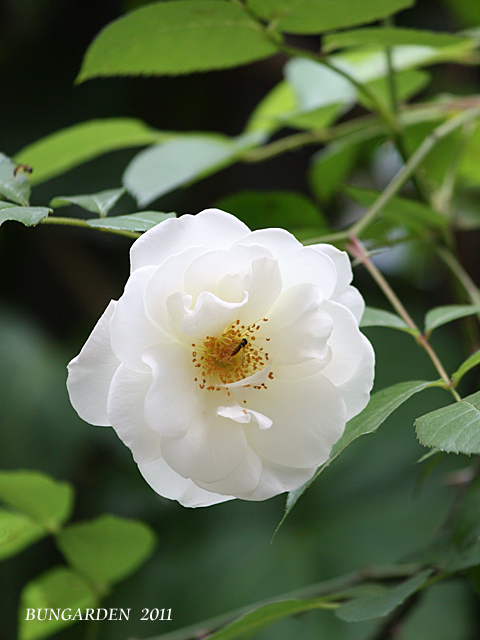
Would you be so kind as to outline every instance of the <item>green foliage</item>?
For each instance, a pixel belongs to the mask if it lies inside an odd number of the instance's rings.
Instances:
[[[79,618],[73,619],[78,609],[92,608],[98,604],[98,599],[91,587],[83,578],[74,572],[63,567],[55,567],[38,578],[28,583],[22,591],[19,612],[19,640],[39,640],[75,623]],[[51,609],[59,615],[59,619],[49,613],[46,620],[26,619],[28,609],[34,609],[36,614],[38,610]],[[42,617],[46,613],[42,610]]]
[[[73,491],[71,486],[64,482],[58,482],[41,473],[30,471],[1,471],[0,476],[0,500],[17,510],[22,512],[47,529],[54,532],[70,517],[73,507]]]
[[[437,410],[418,418],[415,423],[417,435],[421,444],[451,453],[463,453],[468,455],[480,453],[480,391],[466,397],[459,402]]]
[[[413,4],[413,0],[368,0],[360,3],[355,0],[346,0],[341,3],[318,0],[306,0],[302,3],[295,0],[248,0],[248,5],[256,14],[275,25],[277,29],[290,33],[299,33],[312,34],[374,21],[392,14]]]
[[[452,375],[452,380],[455,385],[457,385],[463,376],[469,371],[480,363],[480,351],[477,351],[464,361],[461,365]]]
[[[124,578],[137,569],[152,552],[155,540],[154,534],[148,526],[140,522],[117,517],[112,515],[104,515],[92,521],[73,524],[62,530],[57,537],[57,542],[62,552],[71,565],[100,589],[104,591],[107,586]]]
[[[0,153],[0,196],[5,199],[22,206],[28,206],[30,194],[30,183],[26,173],[18,168],[20,167],[4,154]]]
[[[0,559],[7,558],[16,554],[47,534],[45,527],[25,515],[0,508]]]
[[[5,202],[0,202],[0,225],[9,220],[17,221],[27,226],[35,226],[50,214],[52,210],[45,207],[30,207],[26,206],[22,207],[16,206],[14,204]]]
[[[168,218],[175,217],[175,213],[166,213],[154,211],[142,211],[144,212],[106,218],[94,219],[89,219],[85,221],[91,227],[103,229],[110,229],[140,232],[144,232]]]
[[[430,570],[424,570],[402,583],[394,587],[389,588],[385,588],[384,592],[377,595],[360,597],[342,605],[335,611],[335,615],[348,622],[357,622],[386,616],[421,588],[433,572]]]
[[[103,219],[115,205],[125,192],[125,188],[106,190],[95,194],[72,196],[59,196],[50,201],[50,205],[54,208],[75,204],[91,212],[96,213]]]
[[[94,41],[87,52],[77,81],[81,82],[93,77],[119,75],[158,75],[187,73],[232,67],[271,56],[276,52],[276,47],[264,36],[262,26],[254,20],[237,4],[215,0],[177,0],[173,2],[158,2],[139,9],[107,25]]]
[[[448,305],[434,308],[428,311],[425,317],[425,333],[430,334],[434,329],[458,319],[480,313],[480,305]]]
[[[89,160],[113,150],[129,147],[142,146],[162,141],[170,136],[152,129],[139,120],[124,118],[112,118],[108,119],[88,121],[56,132],[24,148],[16,154],[15,159],[18,163],[24,163],[32,167],[31,184],[38,184],[65,172]]]
[[[384,310],[366,307],[360,323],[361,328],[373,326],[380,326],[393,328],[408,332],[412,331],[405,322],[404,320],[395,314]]]
[[[253,230],[262,228],[275,227],[282,227],[297,235],[305,234],[305,238],[328,232],[328,224],[319,209],[307,198],[301,194],[287,191],[246,191],[229,196],[216,203],[217,207],[235,215]]]

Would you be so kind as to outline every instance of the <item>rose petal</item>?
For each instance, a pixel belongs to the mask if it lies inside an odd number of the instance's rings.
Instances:
[[[67,387],[72,405],[82,419],[94,425],[101,426],[109,426],[110,422],[107,414],[107,403],[108,393],[112,379],[120,363],[111,348],[109,326],[110,320],[115,309],[116,301],[111,301],[97,323],[78,356],[68,364],[68,370]]]
[[[299,468],[285,467],[264,461],[261,476],[254,490],[248,493],[236,494],[241,499],[256,501],[268,499],[279,494],[297,489],[311,479],[315,472],[317,467],[305,468]]]
[[[149,319],[145,310],[144,293],[150,279],[158,268],[152,266],[139,269],[131,275],[126,285],[124,293],[117,303],[116,307],[110,322],[110,332],[112,348],[117,358],[131,369],[139,372],[150,373],[147,365],[142,361],[141,356],[144,350],[155,344],[172,341],[171,337]]]
[[[358,367],[355,373],[349,380],[342,384],[337,386],[344,399],[347,410],[347,421],[362,411],[367,405],[369,401],[374,379],[374,372],[375,356],[372,345],[361,333],[363,348],[362,356]]]
[[[176,435],[185,434],[195,420],[196,415],[203,413],[205,409],[204,405],[209,392],[200,390],[194,379],[198,371],[192,363],[192,352],[179,342],[151,347],[143,353],[143,360],[148,366],[154,379],[144,398],[145,419],[150,428],[159,434],[166,435]]]
[[[172,500],[176,500],[182,505],[186,507],[200,507],[213,505],[233,499],[235,496],[221,495],[205,490],[196,485],[192,480],[183,478],[170,468],[162,458],[151,462],[138,465],[140,471],[147,482],[159,495]]]
[[[249,448],[245,459],[235,472],[226,478],[216,483],[203,483],[197,480],[196,483],[199,487],[221,494],[233,494],[235,495],[253,492],[257,486],[262,473],[262,463],[258,455],[250,448]]]
[[[145,420],[144,413],[145,397],[150,387],[152,380],[151,374],[144,374],[130,370],[124,365],[120,365],[113,378],[110,388],[107,407],[107,411],[112,425],[120,439],[131,449],[134,459],[137,463],[146,463],[161,456],[160,447],[160,434],[150,429]]]
[[[179,218],[170,218],[157,225],[142,235],[132,246],[130,251],[131,267],[132,272],[146,265],[161,265],[166,258],[182,251],[191,245],[201,245],[209,249],[217,249],[228,248],[238,239],[250,232],[246,225],[233,216],[217,209],[207,209],[196,215],[184,215]]]
[[[195,416],[195,420],[186,434],[180,437],[163,436],[161,446],[164,459],[175,471],[184,477],[189,477],[196,481],[211,483],[222,480],[233,473],[245,459],[248,447],[243,427],[232,421],[215,415],[213,408],[205,415],[199,414]],[[204,392],[214,395],[214,391],[210,392]]]
[[[236,320],[239,314],[239,310],[248,302],[248,293],[244,292],[243,299],[236,303],[223,301],[212,293],[205,291],[200,294],[193,310],[187,309],[180,324],[180,331],[189,337],[203,339],[207,336],[220,336],[226,328]]]
[[[310,377],[288,383],[275,379],[269,382],[267,390],[261,389],[249,402],[249,407],[267,416],[273,421],[272,428],[261,432],[256,426],[244,425],[249,443],[261,457],[283,466],[305,468],[319,465],[327,458],[333,445],[340,437],[344,431],[346,410],[342,396],[333,384],[320,373]]]
[[[241,407],[239,404],[229,406],[219,406],[216,411],[216,414],[242,424],[249,424],[252,420],[256,422],[260,430],[265,430],[270,428],[272,424],[272,420],[266,416],[250,409]]]

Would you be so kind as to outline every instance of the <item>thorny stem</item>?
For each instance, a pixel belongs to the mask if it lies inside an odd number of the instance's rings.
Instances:
[[[350,243],[347,247],[348,251],[356,258],[358,258],[367,269],[399,315],[413,332],[418,343],[426,352],[440,375],[445,384],[445,388],[450,391],[457,401],[461,401],[461,397],[453,387],[452,382],[445,370],[440,360],[434,350],[413,320],[410,315],[384,277],[374,264],[370,259],[365,248],[356,236],[350,235]]]
[[[54,224],[68,226],[73,226],[82,227],[90,229],[96,229],[103,232],[107,232],[123,236],[134,239],[140,237],[140,233],[132,231],[102,227],[94,225],[90,225],[83,219],[65,217],[55,216],[48,216],[41,220],[39,224]]]

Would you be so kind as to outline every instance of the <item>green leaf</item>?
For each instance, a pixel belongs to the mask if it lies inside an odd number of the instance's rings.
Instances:
[[[428,72],[412,69],[400,71],[395,74],[395,86],[397,99],[401,102],[407,101],[413,96],[425,88],[431,82],[431,76]],[[385,76],[365,83],[365,87],[376,97],[377,101],[384,105],[387,109],[391,108],[391,92],[389,79]],[[373,110],[375,106],[370,99],[365,96],[361,91],[358,91],[358,101],[368,109]]]
[[[45,527],[34,521],[30,518],[24,515],[6,510],[0,508],[0,560],[16,554],[47,534]]]
[[[0,201],[0,225],[9,220],[17,221],[27,226],[35,226],[43,219],[47,217],[52,211],[51,209],[44,207],[37,207],[19,206],[9,203]]]
[[[29,202],[30,192],[30,181],[25,172],[18,170],[18,165],[5,155],[0,152],[0,196],[10,201],[23,206],[27,206]]]
[[[304,228],[315,229],[319,232],[328,230],[328,225],[322,214],[308,198],[301,194],[287,191],[245,191],[227,197],[216,203],[217,207],[235,215],[253,230],[262,228],[277,227],[285,228],[293,233],[298,230]]]
[[[282,126],[282,120],[296,110],[298,102],[294,90],[288,82],[282,81],[275,86],[260,102],[252,113],[245,128],[245,132],[253,132],[262,131],[270,134]]]
[[[93,520],[72,525],[59,532],[57,536],[58,546],[69,563],[82,574],[102,589],[110,584],[118,581],[133,573],[148,556],[152,553],[155,542],[155,536],[151,529],[141,522],[122,518],[111,515],[104,515]]]
[[[349,622],[356,622],[373,619],[386,616],[407,599],[424,586],[429,577],[432,573],[432,570],[424,570],[411,578],[394,587],[385,588],[383,593],[377,595],[360,597],[343,604],[335,611],[335,615],[342,620]]]
[[[290,616],[296,615],[303,612],[321,608],[331,599],[325,597],[305,600],[287,600],[264,605],[247,613],[237,620],[234,621],[213,634],[208,636],[209,640],[233,640],[236,638],[245,638],[278,621]]]
[[[390,47],[398,45],[412,45],[427,46],[435,48],[439,48],[461,44],[465,42],[466,38],[462,36],[458,36],[446,33],[441,33],[422,30],[399,28],[368,27],[359,29],[325,35],[322,42],[322,51],[329,52],[338,49],[361,46],[369,46]]]
[[[383,215],[391,222],[402,226],[418,234],[422,234],[426,229],[431,228],[441,229],[445,228],[447,224],[447,220],[435,211],[427,206],[418,202],[397,196],[391,199],[387,205],[382,209]],[[363,205],[369,207],[376,201],[381,194],[374,190],[349,186],[345,186],[344,191],[349,197]]]
[[[78,608],[82,611],[88,607],[94,607],[99,604],[97,597],[90,587],[79,575],[64,567],[56,567],[27,584],[22,591],[19,609],[19,640],[39,640],[55,633],[61,629],[70,626],[80,619],[78,614],[75,618]],[[42,610],[42,618],[45,613],[45,609],[49,611],[53,610],[60,618],[56,620],[54,614],[48,614],[46,620],[38,620],[37,615],[38,610]],[[35,614],[35,619],[26,620],[26,618]]]
[[[433,382],[421,381],[409,381],[396,384],[373,394],[368,405],[363,411],[348,422],[344,433],[340,439],[333,447],[329,458],[317,470],[313,478],[300,488],[289,493],[286,502],[285,513],[277,528],[281,525],[299,498],[310,485],[341,453],[344,449],[360,436],[375,432],[380,425],[400,406],[412,396],[430,386]]]
[[[456,386],[464,375],[470,370],[474,367],[480,363],[480,350],[479,350],[464,361],[458,369],[453,373],[451,377],[455,385]]]
[[[360,327],[381,326],[398,329],[412,333],[412,329],[406,324],[404,320],[397,315],[384,310],[368,307],[366,307],[360,323]]]
[[[1,471],[0,476],[0,500],[19,511],[24,513],[50,531],[54,531],[70,517],[73,507],[73,490],[70,484],[57,481],[42,473],[31,471]]]
[[[427,447],[434,448],[450,453],[480,454],[480,391],[466,397],[460,401],[429,413],[417,419],[415,423],[417,436],[421,444]]]
[[[131,12],[106,26],[97,36],[87,51],[77,81],[81,82],[93,77],[120,75],[159,75],[188,73],[233,67],[268,57],[277,52],[277,47],[264,35],[262,26],[254,20],[237,4],[215,0],[177,0],[173,2],[157,2]]]
[[[155,226],[164,220],[170,218],[175,217],[176,213],[165,213],[154,211],[143,211],[143,212],[99,219],[90,219],[85,221],[92,227],[98,227],[108,229],[116,229],[141,232],[146,231]]]
[[[138,154],[127,167],[123,177],[123,181],[127,189],[138,201],[142,207],[150,203],[157,198],[179,187],[208,175],[234,162],[240,152],[251,146],[255,136],[249,135],[234,139],[214,134],[182,135],[169,142],[152,147]]]
[[[110,151],[123,148],[148,145],[170,138],[173,134],[166,134],[152,129],[139,120],[124,118],[111,118],[113,119],[92,120],[58,131],[22,149],[15,157],[16,162],[29,164],[34,169],[30,179],[32,184],[37,184],[63,173],[96,157]]]
[[[339,188],[339,185],[351,174],[361,150],[361,145],[336,142],[329,145],[313,156],[311,167],[309,173],[309,183],[312,190],[318,199],[322,202],[328,203]]]
[[[480,305],[447,305],[443,306],[437,307],[428,311],[425,317],[425,332],[429,334],[436,328],[443,325],[458,319],[480,313]]]
[[[273,22],[278,30],[290,33],[299,33],[312,34],[365,23],[380,19],[413,5],[413,0],[366,0],[362,2],[355,0],[342,0],[344,2],[319,0],[304,0],[300,2],[296,0],[248,0],[247,4],[255,13],[269,22]]]
[[[356,101],[357,89],[344,77],[323,64],[302,58],[294,58],[285,65],[284,73],[287,81],[293,88],[298,99],[298,111],[306,112],[326,106],[342,104],[351,105]]]
[[[287,114],[281,118],[283,125],[293,128],[309,130],[314,129],[318,131],[327,128],[336,121],[339,117],[345,113],[346,109],[345,104],[339,103],[337,104],[332,104],[314,109],[306,112],[298,111],[291,114]]]
[[[50,206],[56,208],[72,204],[75,204],[91,212],[99,214],[101,218],[105,217],[125,192],[125,188],[107,190],[93,194],[72,196],[59,196],[51,200]]]

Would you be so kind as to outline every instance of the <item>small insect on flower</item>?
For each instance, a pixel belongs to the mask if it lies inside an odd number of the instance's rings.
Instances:
[[[17,164],[17,165],[14,169],[13,174],[15,178],[17,174],[19,172],[30,174],[32,173],[33,169],[32,167],[26,164]]]
[[[230,357],[233,357],[238,354],[241,349],[245,347],[248,343],[247,339],[243,338],[235,347],[232,352],[231,351]]]

